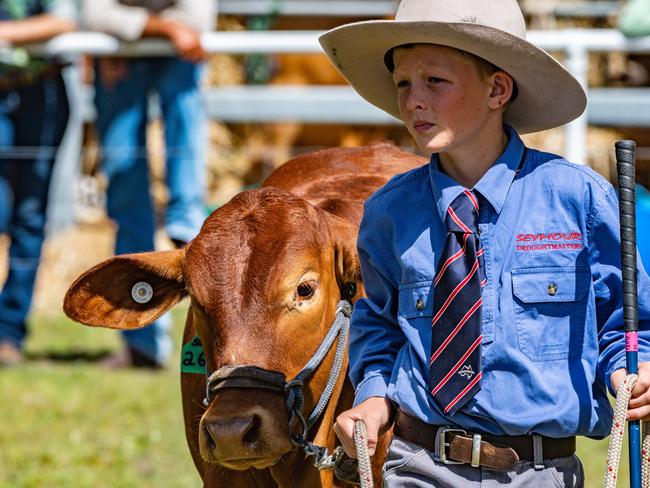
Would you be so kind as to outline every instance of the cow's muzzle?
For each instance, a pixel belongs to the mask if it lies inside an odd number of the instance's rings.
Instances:
[[[291,444],[288,439],[284,440],[277,434],[284,432],[283,424],[275,413],[278,407],[282,406],[282,402],[271,398],[272,402],[262,405],[254,405],[230,412],[206,415],[201,420],[200,424],[199,443],[202,457],[209,462],[216,463],[231,469],[265,468],[275,464],[280,457],[291,449]],[[225,400],[231,403],[232,399],[226,397],[231,393],[238,394],[234,391],[226,394]],[[275,409],[270,404],[277,405]]]
[[[322,449],[306,440],[307,433],[325,410],[340,375],[349,332],[349,323],[352,307],[348,301],[342,301],[337,304],[335,320],[317,350],[308,362],[292,380],[286,381],[286,377],[283,373],[248,365],[232,365],[224,366],[208,376],[204,403],[207,407],[218,391],[229,389],[250,389],[263,390],[284,395],[286,408],[289,414],[288,433],[292,444],[303,448],[307,454],[316,457],[316,465],[320,468],[319,462],[323,456]],[[331,349],[338,336],[335,357],[326,386],[319,400],[307,418],[303,413],[304,400],[303,387],[306,380],[311,377]],[[255,418],[238,419],[229,429],[234,433],[230,440],[240,443],[253,437],[251,432],[255,431]],[[215,437],[206,426],[208,435],[217,443]]]

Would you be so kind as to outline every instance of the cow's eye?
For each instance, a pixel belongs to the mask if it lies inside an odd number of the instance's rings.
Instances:
[[[299,297],[302,298],[310,298],[312,297],[314,293],[314,289],[312,285],[308,283],[300,283],[302,284],[298,285],[297,292]]]

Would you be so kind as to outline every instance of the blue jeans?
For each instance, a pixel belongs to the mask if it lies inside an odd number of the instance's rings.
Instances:
[[[187,242],[196,236],[205,218],[204,193],[206,118],[199,90],[200,66],[177,58],[151,58],[116,62],[122,64],[121,73],[110,80],[101,61],[95,62],[95,102],[97,110],[97,125],[102,146],[102,168],[108,179],[107,212],[117,225],[115,254],[149,251],[154,250],[155,215],[149,188],[149,177],[146,149],[147,101],[149,92],[155,91],[159,96],[165,130],[166,164],[166,180],[169,196],[165,219],[167,234],[173,240]],[[143,329],[124,331],[124,337],[128,345],[162,364],[171,353],[171,343],[168,337],[169,317],[163,317]]]
[[[0,295],[0,342],[8,341],[21,348],[27,332],[26,321],[32,300],[32,295],[43,243],[48,192],[56,151],[62,139],[68,119],[68,102],[62,77],[56,76],[44,79],[34,84],[6,91],[0,91],[0,233],[7,233],[10,239],[8,276]]]

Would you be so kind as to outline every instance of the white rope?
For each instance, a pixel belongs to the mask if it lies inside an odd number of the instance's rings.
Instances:
[[[650,474],[650,422],[641,422],[641,438],[644,440],[641,444],[641,486],[648,486],[650,477],[649,479],[648,475]]]
[[[604,480],[603,488],[616,488],[617,477],[624,435],[626,420],[626,415],[633,388],[638,378],[636,374],[630,374],[623,381],[618,390],[614,410],[614,417],[610,437]],[[642,473],[641,482],[643,488],[650,488],[649,478],[650,470],[650,435],[648,422],[642,422],[642,451],[641,455]]]
[[[355,422],[354,429],[354,438],[358,464],[358,468],[361,488],[373,488],[373,482],[371,464],[368,449],[366,426],[363,421],[360,420]]]

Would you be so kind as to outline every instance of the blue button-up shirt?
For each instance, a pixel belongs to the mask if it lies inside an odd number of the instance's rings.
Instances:
[[[609,433],[613,413],[606,392],[611,372],[625,365],[620,257],[620,238],[617,195],[610,184],[595,172],[551,154],[525,148],[517,133],[507,126],[509,141],[503,154],[474,187],[480,202],[479,230],[484,251],[487,285],[483,290],[482,323],[482,389],[454,416],[445,415],[428,391],[428,359],[430,355],[434,291],[432,283],[447,235],[444,220],[448,206],[464,188],[440,170],[436,154],[429,164],[396,177],[368,199],[359,233],[358,248],[366,296],[356,302],[352,319],[350,345],[350,375],[356,390],[355,405],[372,396],[388,397],[405,412],[432,424],[444,424],[496,435],[519,435],[537,433],[554,437],[581,435],[603,438]],[[650,280],[639,263],[639,360],[650,360]]]

